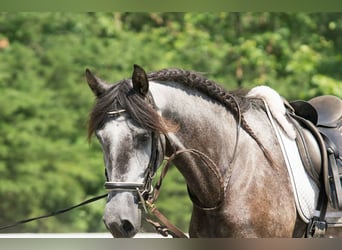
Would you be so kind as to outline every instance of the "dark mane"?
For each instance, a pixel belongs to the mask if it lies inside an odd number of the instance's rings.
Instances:
[[[151,80],[160,81],[172,81],[180,83],[195,89],[205,94],[219,102],[223,105],[228,109],[232,111],[234,115],[237,115],[238,109],[242,112],[248,109],[250,103],[245,97],[247,91],[241,89],[233,91],[228,91],[215,82],[208,79],[201,74],[197,72],[193,71],[187,71],[182,69],[176,68],[171,69],[165,69],[155,72],[149,73],[147,77]],[[237,103],[239,107],[237,109]]]

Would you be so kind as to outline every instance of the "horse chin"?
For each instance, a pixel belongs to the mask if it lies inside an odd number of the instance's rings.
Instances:
[[[108,201],[105,208],[103,219],[105,225],[110,233],[116,238],[131,238],[135,236],[138,232],[141,226],[141,211],[137,204],[134,201],[134,197],[132,193],[118,193],[110,199]]]

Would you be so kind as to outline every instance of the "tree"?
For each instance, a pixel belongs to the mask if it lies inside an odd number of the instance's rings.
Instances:
[[[84,76],[84,68],[89,68],[108,81],[114,82],[129,77],[134,63],[141,65],[148,71],[169,67],[178,67],[199,71],[230,89],[241,87],[247,88],[266,83],[288,99],[308,99],[316,95],[327,94],[342,96],[342,74],[340,65],[342,61],[342,19],[340,13],[122,13],[0,13],[0,152],[0,224],[5,224],[19,219],[43,214],[78,203],[82,200],[103,192],[104,175],[101,148],[95,139],[89,146],[86,139],[87,120],[94,98],[88,88]],[[13,229],[13,231],[32,232],[105,231],[101,219],[105,200],[65,215],[32,223]],[[186,230],[190,217],[191,206],[184,181],[176,169],[172,169],[166,179],[158,206],[175,224]]]

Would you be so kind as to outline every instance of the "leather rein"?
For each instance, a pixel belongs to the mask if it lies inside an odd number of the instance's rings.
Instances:
[[[185,153],[191,154],[198,158],[212,171],[219,181],[220,188],[219,198],[215,206],[209,207],[204,206],[193,199],[189,191],[189,195],[194,205],[200,209],[208,211],[217,209],[223,204],[227,187],[232,173],[232,164],[235,160],[239,138],[241,121],[241,113],[239,107],[238,102],[233,98],[239,110],[236,129],[236,140],[233,152],[233,155],[226,172],[223,177],[214,161],[204,153],[195,149],[181,149],[177,150],[171,141],[168,135],[164,134],[157,135],[157,132],[152,132],[151,156],[147,167],[145,171],[143,182],[110,182],[106,173],[107,180],[104,185],[104,186],[107,191],[114,191],[137,192],[140,201],[139,202],[143,208],[146,214],[146,221],[152,225],[158,233],[165,237],[170,235],[175,238],[188,238],[188,236],[177,227],[170,222],[157,208],[155,204],[159,196],[163,181],[174,159],[178,156]],[[159,153],[158,144],[160,142],[164,157],[161,166],[158,166],[158,157]],[[153,189],[152,183],[159,167],[161,167],[161,173]],[[173,153],[168,157],[165,152],[167,142],[173,149]],[[109,115],[121,114],[127,110],[121,109],[122,110],[108,112]],[[152,215],[160,221],[158,222],[152,219],[149,215]]]

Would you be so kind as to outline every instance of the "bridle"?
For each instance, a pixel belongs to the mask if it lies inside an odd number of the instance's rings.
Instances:
[[[145,169],[143,182],[117,182],[109,181],[106,169],[105,170],[106,181],[104,185],[105,189],[109,192],[115,191],[116,192],[136,192],[139,198],[139,203],[143,208],[145,212],[146,216],[146,221],[150,223],[156,230],[157,232],[166,237],[170,234],[174,237],[181,238],[187,238],[187,236],[179,229],[171,223],[169,221],[156,207],[154,203],[159,195],[162,179],[161,177],[156,185],[156,193],[154,191],[152,183],[157,171],[159,167],[159,162],[163,162],[159,158],[160,153],[159,150],[163,151],[163,157],[165,157],[165,152],[166,142],[162,138],[163,135],[158,135],[156,131],[151,132],[152,136],[151,145],[151,154],[149,162],[146,169]],[[151,213],[160,220],[164,225],[162,225],[154,220],[153,220],[147,216]],[[125,112],[125,110],[121,110],[108,112],[109,115],[118,114]],[[167,171],[165,167],[162,175],[164,178]],[[171,161],[167,161],[168,163]]]
[[[155,176],[157,170],[159,166],[158,162],[159,150],[158,146],[159,140],[161,144],[163,144],[160,139],[160,135],[159,137],[156,131],[152,131],[151,149],[151,153],[149,162],[147,167],[145,170],[143,182],[115,182],[109,181],[106,171],[105,173],[107,181],[105,182],[104,186],[107,191],[114,191],[137,192],[141,202],[146,212],[145,201],[151,197],[153,190],[152,182]],[[150,92],[149,91],[146,99],[150,105],[154,108],[156,107],[154,100]],[[126,112],[125,108],[117,110],[107,112],[108,115],[117,115]],[[163,151],[166,145],[161,145]]]
[[[159,153],[158,144],[159,138],[156,132],[152,132],[151,149],[151,154],[149,162],[145,170],[144,175],[143,182],[121,182],[109,181],[106,169],[105,170],[106,181],[104,184],[105,189],[109,192],[113,191],[120,192],[124,191],[125,192],[137,192],[141,202],[143,203],[148,200],[153,192],[153,187],[152,182],[156,174],[156,172],[159,166],[158,167],[159,158],[158,160]],[[121,109],[119,113],[123,112]],[[109,113],[113,114],[113,111]]]

